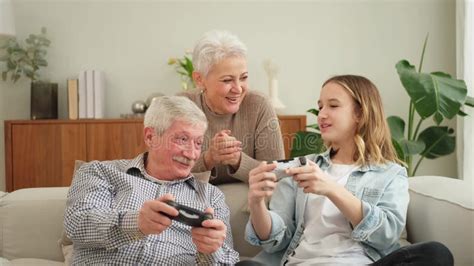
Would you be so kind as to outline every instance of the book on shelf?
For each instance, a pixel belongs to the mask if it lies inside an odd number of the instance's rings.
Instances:
[[[78,79],[68,79],[67,82],[68,111],[68,115],[69,119],[75,120],[79,118],[79,106],[78,83]]]
[[[85,74],[86,82],[86,118],[94,118],[94,71],[92,70],[87,70]]]
[[[94,101],[94,117],[97,118],[104,118],[105,108],[105,79],[104,75],[102,71],[95,70],[93,71]]]
[[[86,100],[87,100],[86,93],[86,71],[82,71],[79,73],[78,86],[78,96],[79,104],[78,108],[79,112],[79,118],[82,119],[87,118],[86,107],[87,107]]]
[[[105,76],[103,72],[98,70],[86,70],[80,72],[79,77],[79,118],[104,118],[105,114]]]

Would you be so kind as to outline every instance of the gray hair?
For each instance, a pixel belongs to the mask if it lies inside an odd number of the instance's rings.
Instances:
[[[145,113],[144,122],[144,126],[154,128],[157,135],[160,136],[176,121],[181,121],[192,125],[193,126],[204,126],[207,130],[208,122],[206,116],[196,104],[189,99],[182,96],[161,96],[152,101],[150,106]]]
[[[227,31],[219,31],[215,30],[213,31],[206,32],[196,44],[193,53],[193,62],[194,70],[201,73],[202,75],[207,76],[211,67],[223,59],[234,56],[246,58],[247,53],[247,49],[244,43],[235,35]]]

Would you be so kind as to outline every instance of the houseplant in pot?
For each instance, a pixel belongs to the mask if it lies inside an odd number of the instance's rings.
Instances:
[[[182,89],[185,90],[195,88],[195,85],[192,76],[194,69],[192,60],[189,55],[189,52],[185,52],[187,53],[181,58],[170,58],[168,61],[168,65],[173,66],[174,66],[176,71],[180,76]]]
[[[46,35],[46,28],[42,27],[40,34],[30,34],[23,44],[14,38],[9,40],[0,48],[5,50],[5,55],[0,60],[5,62],[6,69],[2,71],[2,80],[7,81],[9,77],[11,81],[15,83],[23,76],[31,80],[31,119],[55,119],[58,117],[57,110],[57,96],[58,84],[45,81],[40,78],[39,71],[41,67],[46,67],[48,64],[46,60],[47,49],[50,43]]]
[[[422,72],[422,68],[428,37],[427,35],[424,43],[418,70],[406,60],[401,60],[395,65],[401,82],[410,98],[410,102],[407,123],[401,118],[397,116],[391,116],[387,119],[392,135],[392,141],[397,152],[399,159],[403,160],[406,164],[409,176],[415,176],[419,166],[424,159],[435,159],[453,153],[455,149],[455,140],[454,129],[442,124],[444,120],[453,119],[456,115],[463,116],[467,115],[462,110],[463,107],[474,107],[474,101],[472,97],[467,96],[467,88],[465,82],[451,77],[449,74],[437,71],[437,72],[426,73]],[[430,125],[421,131],[421,124],[428,122]],[[418,159],[415,165],[414,159]],[[432,118],[431,124],[428,119]]]

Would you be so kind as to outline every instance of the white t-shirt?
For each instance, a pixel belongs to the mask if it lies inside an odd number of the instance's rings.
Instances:
[[[352,229],[350,223],[340,211],[327,197],[310,193],[305,210],[304,222],[305,226],[304,232],[300,243],[288,260],[288,265],[362,265],[372,263],[371,259],[365,254],[361,244],[351,238]],[[339,184],[345,185],[350,174],[358,168],[356,165],[332,164],[327,171],[330,177]]]

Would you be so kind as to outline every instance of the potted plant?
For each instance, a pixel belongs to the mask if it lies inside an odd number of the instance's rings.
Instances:
[[[180,75],[181,79],[181,85],[183,89],[183,90],[187,90],[189,88],[195,88],[195,85],[192,76],[194,69],[192,60],[189,56],[185,55],[190,53],[188,52],[182,57],[184,58],[170,58],[168,61],[168,65],[174,66],[177,73]]]
[[[8,40],[1,48],[5,50],[6,54],[0,60],[6,62],[6,70],[2,70],[2,80],[7,81],[9,75],[11,81],[16,83],[23,75],[31,80],[31,119],[52,119],[57,118],[57,83],[52,83],[44,81],[40,79],[39,71],[41,67],[46,67],[48,64],[45,58],[47,53],[46,48],[50,46],[50,42],[46,36],[46,28],[42,27],[40,34],[30,34],[26,39],[24,45],[20,43],[14,38]]]
[[[463,116],[467,115],[461,109],[465,106],[474,107],[474,99],[467,96],[467,88],[464,81],[452,78],[449,74],[441,72],[422,73],[422,68],[426,46],[428,39],[428,35],[424,42],[418,71],[406,60],[399,61],[396,65],[397,71],[402,84],[410,98],[408,118],[408,122],[397,116],[391,116],[387,118],[388,123],[392,134],[392,141],[397,152],[399,159],[403,160],[406,164],[409,176],[414,176],[420,164],[425,158],[430,159],[435,159],[452,153],[455,149],[455,142],[454,129],[441,124],[446,119],[451,119],[458,115]],[[421,125],[431,117],[435,125],[429,126],[421,131]],[[416,165],[412,165],[415,154],[419,156]],[[407,131],[404,130],[407,124]]]
[[[319,127],[317,123],[315,124],[311,124],[307,126],[308,131],[300,131],[296,133],[293,139],[290,155],[291,158],[295,157],[307,155],[307,154],[320,153],[324,151],[325,147],[319,131]],[[319,114],[319,110],[314,108],[307,110],[307,112],[316,116]]]

